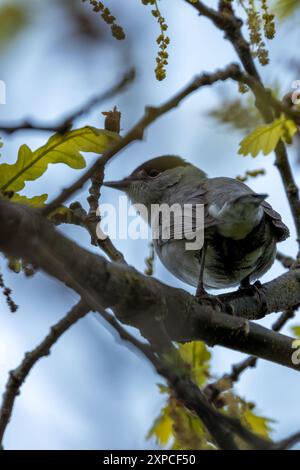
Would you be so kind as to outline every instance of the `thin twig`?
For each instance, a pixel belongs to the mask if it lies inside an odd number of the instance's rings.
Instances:
[[[216,402],[223,391],[222,383],[230,384],[230,387],[232,387],[234,383],[238,382],[243,372],[250,368],[255,368],[257,364],[258,357],[254,356],[250,356],[241,362],[233,365],[230,374],[225,374],[217,381],[207,385],[204,392],[208,398],[212,402]],[[272,329],[273,331],[278,332],[285,326],[288,321],[294,317],[296,308],[292,308],[294,309],[289,309],[282,313],[278,320],[273,324]]]
[[[220,413],[211,406],[204,395],[192,380],[187,371],[176,349],[172,346],[172,356],[173,360],[177,365],[176,370],[172,363],[168,366],[168,359],[166,360],[164,355],[157,354],[152,346],[141,342],[123,328],[121,324],[114,317],[104,310],[98,310],[98,313],[114,328],[122,339],[130,343],[142,353],[152,364],[159,375],[165,378],[172,389],[176,397],[189,409],[196,414],[206,426],[212,437],[220,449],[229,450],[239,449],[234,440],[234,435],[236,434],[245,439],[246,442],[260,448],[266,448],[269,443],[253,434],[243,427],[237,419],[233,419]],[[180,363],[182,367],[179,367]]]
[[[40,344],[36,349],[25,355],[24,359],[19,367],[10,373],[3,399],[2,405],[0,411],[0,443],[2,443],[5,430],[9,422],[12,412],[15,400],[21,387],[32,368],[40,358],[49,354],[50,349],[53,345],[64,332],[78,320],[84,316],[91,310],[96,310],[115,328],[122,338],[128,340],[143,353],[151,362],[159,374],[166,378],[178,396],[186,405],[190,409],[195,411],[207,426],[210,433],[220,447],[226,449],[232,449],[236,448],[228,428],[229,425],[240,433],[247,433],[239,422],[239,421],[226,417],[214,410],[201,392],[191,380],[186,380],[179,374],[174,371],[172,366],[168,367],[163,359],[158,357],[151,348],[137,340],[124,330],[121,325],[106,312],[93,294],[85,293],[83,288],[82,293],[82,300],[72,310],[67,316],[52,328],[49,334]],[[66,281],[70,282],[71,277],[60,261],[52,258],[49,264],[57,266],[64,274]],[[52,255],[43,247],[43,252],[48,258]],[[250,433],[249,438],[257,439]],[[261,439],[259,443],[265,443]]]
[[[279,251],[277,251],[276,258],[282,265],[284,268],[289,269],[295,264],[295,259]]]
[[[3,447],[3,437],[7,426],[10,420],[12,413],[16,397],[19,395],[20,389],[34,365],[43,357],[49,355],[51,348],[62,335],[75,323],[84,316],[89,313],[90,309],[84,301],[79,301],[66,316],[51,328],[50,332],[44,340],[33,350],[25,354],[24,358],[20,365],[9,373],[9,377],[5,389],[0,410],[0,447]]]
[[[0,271],[0,289],[2,290],[3,294],[6,299],[7,304],[11,312],[14,313],[18,310],[18,306],[14,301],[12,297],[12,290],[8,287],[5,284],[2,273]]]
[[[191,2],[188,0],[183,0],[197,10],[200,14],[208,18],[221,30],[225,32],[225,38],[229,40],[233,46],[247,74],[257,83],[257,86],[260,90],[259,94],[252,86],[252,90],[256,97],[256,105],[266,122],[271,122],[274,117],[272,106],[266,107],[266,101],[261,99],[262,95],[261,91],[264,87],[260,76],[253,59],[249,43],[244,37],[242,31],[243,21],[235,16],[232,3],[233,2],[229,2],[225,11],[222,7],[219,11],[207,7],[202,1]],[[300,210],[299,189],[297,185],[289,162],[285,145],[281,140],[275,150],[275,164],[279,171],[294,220],[297,234],[297,239],[299,247],[298,251],[300,254]],[[219,4],[224,6],[222,2]]]
[[[91,177],[91,184],[89,190],[89,196],[87,200],[89,205],[89,211],[85,220],[85,224],[91,235],[92,244],[97,245],[109,256],[111,260],[122,263],[125,263],[124,255],[115,247],[108,235],[102,238],[98,238],[97,227],[100,227],[101,217],[99,205],[101,186],[102,188],[104,177],[104,166],[101,165],[96,168],[94,173]],[[116,133],[120,133],[121,125],[121,114],[115,106],[113,110],[108,112],[102,113],[106,116],[105,123],[105,129]]]
[[[143,139],[145,129],[157,119],[179,105],[185,98],[197,90],[205,86],[211,85],[216,82],[223,81],[234,77],[239,70],[235,64],[231,64],[225,68],[210,74],[205,73],[198,76],[181,91],[158,107],[147,107],[143,116],[123,138],[113,144],[83,175],[67,188],[62,191],[60,195],[49,204],[42,209],[42,213],[46,216],[50,214],[64,203],[71,195],[82,187],[92,176],[99,167],[103,166],[110,160],[120,151],[126,147],[134,141]]]
[[[18,131],[25,130],[29,130],[49,132],[55,132],[62,133],[66,132],[71,128],[74,121],[90,111],[94,107],[111,98],[117,94],[125,90],[128,85],[135,79],[135,73],[134,69],[132,69],[123,75],[120,81],[101,94],[91,99],[78,109],[66,117],[62,122],[53,125],[49,124],[42,124],[31,122],[26,120],[21,123],[8,125],[0,122],[0,131],[8,134],[12,134]]]
[[[289,437],[282,440],[278,442],[273,444],[270,448],[272,450],[287,450],[289,449],[299,442],[300,442],[300,432],[297,432]]]
[[[76,201],[69,205],[69,212],[57,212],[51,216],[51,221],[56,225],[66,224],[77,225],[82,227],[86,229],[89,233],[91,238],[91,242],[94,246],[98,246],[104,251],[111,261],[126,264],[124,256],[113,244],[109,237],[105,239],[99,239],[97,235],[97,221],[91,221],[85,209],[81,205],[78,201]]]
[[[298,434],[277,443],[273,443],[261,438],[250,431],[243,426],[238,419],[232,418],[221,413],[211,406],[205,395],[192,380],[188,373],[186,368],[179,355],[177,350],[172,349],[172,358],[177,367],[168,364],[165,357],[155,353],[152,346],[140,341],[123,328],[116,318],[103,309],[97,311],[117,332],[122,339],[131,344],[141,352],[152,364],[158,373],[166,379],[174,394],[184,405],[187,408],[194,412],[205,425],[220,449],[238,449],[234,437],[238,436],[251,447],[255,449],[276,449],[287,448],[295,444],[300,439]]]

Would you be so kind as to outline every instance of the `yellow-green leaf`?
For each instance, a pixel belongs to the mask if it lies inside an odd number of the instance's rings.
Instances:
[[[253,432],[264,438],[268,439],[271,431],[272,431],[272,429],[270,425],[271,420],[267,418],[256,415],[255,413],[248,408],[244,413],[243,416]]]
[[[159,417],[155,421],[153,425],[148,434],[147,439],[150,439],[151,437],[155,437],[157,443],[164,446],[167,445],[172,436],[172,420],[170,417],[170,413],[169,404],[162,409]]]
[[[283,134],[282,138],[287,144],[291,144],[294,136],[298,129],[294,121],[288,119],[284,121]]]
[[[211,445],[209,436],[206,429],[200,419],[196,415],[185,408],[182,404],[172,397],[169,397],[168,403],[161,411],[161,413],[155,421],[153,426],[148,434],[147,438],[155,437],[157,443],[161,446],[166,446],[172,441],[172,450],[197,450],[212,449],[215,447]]]
[[[15,193],[10,199],[13,203],[14,202],[26,205],[33,207],[42,207],[48,198],[48,195],[46,194],[41,195],[30,198]]]
[[[262,151],[266,156],[275,149],[280,139],[282,139],[288,143],[291,143],[293,137],[297,130],[297,126],[291,119],[287,119],[282,115],[270,124],[260,126],[258,127],[240,142],[240,146],[239,153],[245,156],[251,154],[254,158]]]
[[[70,131],[64,134],[54,134],[45,145],[34,151],[32,151],[26,144],[20,147],[17,161],[13,164],[0,164],[0,190],[6,190],[19,191],[24,188],[26,182],[35,180],[44,174],[47,169],[49,164],[63,163],[74,169],[81,169],[85,167],[86,163],[80,152],[88,152],[100,154],[104,152],[110,145],[114,141],[118,140],[121,137],[116,133],[88,126],[80,129]]]
[[[212,447],[209,441],[209,436],[207,431],[203,424],[198,417],[198,416],[188,410],[183,406],[177,403],[175,399],[170,399],[169,403],[170,409],[170,416],[173,422],[172,431],[174,438],[172,449],[181,450],[200,450],[211,449]]]
[[[188,343],[182,344],[179,347],[179,351],[182,358],[190,367],[192,375],[197,384],[201,386],[205,383],[209,375],[209,363],[211,356],[209,351],[204,343],[199,341],[196,341]]]

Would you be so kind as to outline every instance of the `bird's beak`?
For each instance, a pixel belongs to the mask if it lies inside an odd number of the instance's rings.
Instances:
[[[128,178],[124,178],[123,180],[115,181],[108,181],[103,183],[104,186],[107,187],[124,191],[130,186],[131,182],[132,181]]]

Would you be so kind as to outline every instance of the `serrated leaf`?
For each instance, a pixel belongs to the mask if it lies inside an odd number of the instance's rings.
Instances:
[[[30,206],[31,207],[42,207],[48,198],[48,194],[44,194],[30,198],[15,193],[11,199],[10,197],[10,201]]]
[[[163,446],[167,445],[172,436],[172,421],[170,417],[170,408],[168,404],[161,410],[161,414],[159,416],[155,421],[147,436],[147,439],[150,439],[151,437],[155,437],[157,443]]]
[[[161,446],[167,446],[172,440],[172,444],[171,448],[174,450],[197,450],[212,449],[216,448],[210,442],[211,439],[201,420],[193,413],[188,410],[179,402],[176,399],[169,397],[168,403],[161,411],[161,413],[155,421],[153,426],[148,434],[147,438],[155,437],[157,443]]]
[[[209,375],[209,363],[211,356],[209,351],[204,343],[199,341],[196,341],[188,343],[182,344],[179,347],[179,353],[182,358],[190,367],[192,375],[197,384],[201,386],[205,383]]]
[[[281,117],[269,124],[257,127],[256,129],[241,141],[240,146],[239,153],[245,156],[251,154],[254,158],[262,151],[266,156],[275,149],[281,138],[288,143],[291,143],[293,136],[297,131],[297,127],[293,120],[287,119],[282,115]]]
[[[270,427],[271,420],[267,418],[260,416],[256,415],[253,411],[248,408],[249,409],[246,409],[243,415],[246,421],[250,427],[253,432],[262,437],[267,439],[270,438],[270,433],[272,430],[271,425]]]
[[[80,129],[70,131],[64,134],[56,134],[51,137],[45,145],[34,151],[33,151],[26,145],[22,145],[19,152],[17,161],[13,164],[0,164],[0,189],[18,192],[24,188],[26,182],[35,180],[44,174],[47,169],[49,164],[63,163],[74,169],[83,169],[86,165],[85,160],[80,152],[88,152],[100,154],[104,152],[112,142],[117,140],[121,137],[116,133],[88,126]]]
[[[285,120],[284,125],[283,131],[283,135],[282,137],[284,141],[288,144],[291,144],[293,140],[293,138],[295,134],[298,130],[297,126],[293,120]]]

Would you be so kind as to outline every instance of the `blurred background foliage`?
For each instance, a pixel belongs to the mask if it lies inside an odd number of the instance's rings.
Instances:
[[[0,50],[3,51],[15,40],[25,27],[27,27],[30,19],[30,11],[26,8],[24,6],[21,2],[15,3],[10,2],[3,5],[0,10],[0,23],[1,27],[0,32]]]

